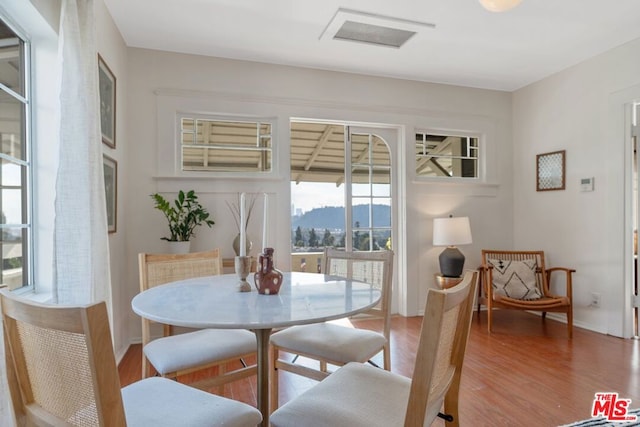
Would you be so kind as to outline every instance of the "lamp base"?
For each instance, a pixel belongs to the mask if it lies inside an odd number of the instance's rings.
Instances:
[[[447,277],[460,277],[462,274],[465,258],[463,254],[454,246],[450,246],[445,249],[439,256],[440,269],[442,276]]]

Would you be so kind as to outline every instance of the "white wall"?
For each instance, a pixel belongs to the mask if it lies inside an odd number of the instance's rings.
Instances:
[[[113,316],[113,333],[114,346],[118,359],[123,356],[130,343],[128,316],[122,314],[123,310],[130,306],[130,300],[127,288],[128,279],[126,275],[126,270],[128,261],[126,252],[127,230],[127,223],[124,219],[127,211],[126,189],[128,178],[128,159],[125,155],[128,139],[126,131],[128,121],[127,106],[127,52],[126,45],[105,6],[102,1],[95,1],[97,44],[98,52],[102,58],[116,77],[116,119],[115,150],[102,143],[104,154],[117,161],[117,213],[116,232],[109,234],[110,260],[111,272]]]
[[[202,228],[197,231],[194,243],[196,250],[219,246],[227,258],[232,255],[231,242],[235,234],[235,226],[224,202],[240,191],[267,191],[274,195],[271,205],[277,207],[277,223],[272,235],[278,235],[275,245],[278,265],[285,269],[288,264],[290,216],[288,134],[290,117],[297,117],[395,125],[402,129],[401,136],[406,141],[395,155],[404,162],[399,170],[406,214],[404,225],[408,238],[395,243],[397,251],[406,253],[405,261],[395,267],[402,279],[399,287],[406,288],[400,308],[403,314],[415,315],[421,312],[427,288],[433,286],[433,274],[438,271],[437,256],[442,249],[431,246],[432,217],[450,214],[471,216],[474,244],[462,248],[468,259],[467,266],[474,269],[479,263],[479,252],[482,247],[512,247],[511,120],[511,97],[509,93],[289,67],[130,48],[127,60],[127,125],[123,154],[127,159],[127,183],[119,186],[119,195],[126,205],[126,212],[121,217],[127,230],[125,291],[129,300],[138,292],[136,253],[166,251],[165,242],[161,241],[166,225],[162,215],[154,209],[149,195],[157,191],[169,193],[195,188],[216,222],[212,229]],[[263,115],[276,118],[279,173],[271,180],[233,179],[193,179],[159,178],[172,173],[157,170],[157,151],[167,139],[175,137],[165,130],[158,134],[158,120],[164,121],[166,117],[158,114],[158,99],[163,99],[176,106],[204,113],[217,113]],[[413,178],[413,133],[416,128],[482,131],[487,148],[488,185],[449,184],[433,185],[415,182]],[[129,317],[132,340],[140,339],[140,321],[128,306],[120,306],[120,315]],[[259,237],[259,224],[254,224],[249,233]]]
[[[516,248],[545,249],[549,265],[575,267],[574,300],[576,325],[619,336],[630,336],[629,328],[623,328],[623,320],[630,307],[629,292],[629,268],[625,273],[625,262],[629,262],[630,238],[632,230],[625,214],[625,164],[623,116],[625,102],[640,98],[637,87],[640,83],[640,40],[636,40],[515,92],[513,96],[514,185],[514,239]],[[535,154],[566,149],[567,169],[566,191],[535,192]],[[595,192],[580,192],[579,179],[595,176]],[[591,292],[601,293],[602,301],[600,308],[589,307]]]

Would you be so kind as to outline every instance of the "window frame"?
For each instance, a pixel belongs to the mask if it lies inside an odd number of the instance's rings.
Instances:
[[[22,193],[21,197],[22,207],[22,220],[27,222],[0,224],[0,230],[21,228],[22,232],[21,242],[23,246],[22,250],[23,258],[26,258],[26,267],[24,260],[22,268],[22,286],[11,290],[19,294],[31,293],[35,290],[34,247],[33,222],[34,224],[33,201],[34,194],[33,163],[33,113],[32,108],[33,104],[32,81],[34,77],[32,68],[33,52],[30,39],[13,21],[0,10],[0,20],[22,41],[22,73],[24,96],[17,93],[0,82],[0,90],[22,103],[23,111],[21,130],[24,134],[24,154],[22,160],[11,156],[0,153],[2,159],[25,168],[25,172],[21,174]]]
[[[368,250],[372,250],[374,232],[389,231],[389,235],[385,241],[378,241],[380,248],[385,248],[389,236],[392,242],[397,233],[396,204],[398,203],[397,174],[399,166],[396,153],[400,142],[400,131],[398,127],[391,126],[377,126],[364,123],[358,123],[291,117],[289,122],[291,139],[292,129],[294,123],[302,124],[339,126],[343,128],[343,136],[340,149],[343,157],[341,162],[343,178],[339,185],[344,185],[344,189],[340,190],[342,202],[336,206],[344,209],[344,247],[339,243],[335,245],[348,251],[354,250],[353,243],[355,232],[361,232],[368,233],[370,237],[370,245]],[[389,200],[390,212],[390,225],[378,225],[372,214],[375,202],[384,199]],[[373,191],[376,185],[371,180],[373,170],[385,170],[389,176],[389,194],[382,196]],[[366,201],[369,218],[366,225],[355,226],[353,218],[354,200]],[[361,183],[367,190],[354,196],[353,170],[357,168],[366,169],[369,178],[367,183]],[[358,160],[353,162],[354,152],[354,139],[355,135],[367,138],[367,152],[366,161]],[[373,138],[379,139],[384,145],[389,158],[389,164],[376,163],[373,159]],[[306,258],[320,252],[300,252],[295,237],[296,229],[291,230],[292,266],[296,269],[300,268],[297,259],[301,258],[300,254],[307,254]],[[321,181],[311,180],[311,182],[328,184],[337,187],[335,181]],[[292,176],[290,168],[289,181],[292,188],[297,180]],[[295,204],[295,196],[291,194],[291,203]],[[295,213],[291,212],[291,219],[293,224]],[[322,229],[319,229],[318,237],[322,237]],[[291,142],[288,149],[291,150],[293,144]],[[290,153],[289,159],[291,163],[292,154]],[[323,132],[319,130],[318,135]]]
[[[416,128],[412,134],[412,151],[413,163],[412,172],[416,181],[432,182],[437,183],[483,183],[485,180],[486,173],[483,160],[486,154],[487,147],[485,141],[484,133],[480,131],[466,131],[452,129]],[[477,153],[475,158],[471,157],[463,157],[466,159],[475,159],[476,163],[476,176],[472,177],[452,176],[448,177],[444,176],[428,176],[418,174],[416,167],[419,160],[416,154],[417,134],[430,135],[459,137],[466,138],[475,138],[477,141]],[[440,156],[443,157],[458,158],[450,156]]]
[[[393,206],[394,202],[393,191],[393,162],[391,148],[386,140],[372,129],[363,129],[346,125],[345,134],[348,139],[345,148],[345,170],[348,174],[349,187],[348,192],[348,200],[345,207],[351,210],[350,219],[353,215],[353,210],[356,205],[354,201],[367,201],[363,204],[368,206],[369,216],[367,225],[356,227],[352,219],[346,226],[345,232],[349,237],[347,246],[349,250],[353,250],[353,242],[356,232],[364,232],[369,234],[369,251],[377,250],[373,247],[374,239],[374,232],[388,231],[391,239],[394,231],[393,222]],[[389,199],[391,215],[389,225],[374,225],[373,207],[376,200]],[[353,161],[353,135],[368,136],[368,153],[366,162],[360,161]],[[388,188],[389,194],[382,196],[374,194],[376,185],[371,179],[374,170],[387,170],[389,178]],[[366,194],[354,194],[353,170],[357,168],[368,170],[369,182],[365,184],[367,188]],[[375,164],[372,156],[374,144],[373,138],[378,138],[386,147],[389,157],[389,165]],[[378,242],[379,248],[384,249],[386,242]],[[351,169],[347,165],[351,163]],[[357,247],[356,250],[364,250]],[[347,158],[347,151],[350,151]]]
[[[177,111],[175,115],[175,175],[183,177],[216,177],[220,178],[247,177],[256,177],[263,178],[275,176],[277,172],[277,118],[261,116],[235,115],[215,114],[197,113],[186,111]],[[270,148],[256,148],[256,151],[270,151],[270,170],[264,171],[244,171],[246,170],[228,171],[214,170],[208,171],[204,170],[200,171],[186,170],[183,167],[182,121],[182,120],[187,119],[217,121],[247,123],[267,124],[271,127],[270,137],[271,141]]]

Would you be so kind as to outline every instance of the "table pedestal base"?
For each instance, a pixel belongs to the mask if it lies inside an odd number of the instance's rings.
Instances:
[[[269,427],[269,409],[270,405],[269,398],[269,340],[272,329],[256,329],[253,331],[256,335],[257,343],[257,409],[261,412],[263,419],[261,426],[265,427]]]

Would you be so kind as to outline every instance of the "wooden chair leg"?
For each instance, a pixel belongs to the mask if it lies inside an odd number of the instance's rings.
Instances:
[[[143,353],[142,358],[142,367],[141,378],[144,379],[148,377],[148,367],[147,365],[148,363]]]
[[[388,371],[391,371],[391,364],[390,347],[390,343],[387,343],[383,349],[383,351],[384,369]]]
[[[276,362],[279,356],[279,352],[277,348],[271,345],[271,357],[269,358],[270,386],[270,411],[272,412],[279,408],[279,373],[276,367]]]
[[[142,379],[148,378],[153,376],[156,375],[155,370],[144,355],[143,353],[142,358]]]
[[[456,385],[454,384],[450,387],[450,391],[445,395],[444,408],[444,413],[453,417],[453,421],[449,422],[444,422],[446,427],[460,427],[459,412],[459,380],[458,384],[455,390],[451,391]]]
[[[218,376],[223,376],[227,371],[226,367],[227,369],[226,363],[222,364],[218,364]],[[224,384],[220,384],[217,388],[218,389],[218,393],[220,396],[224,396]]]

